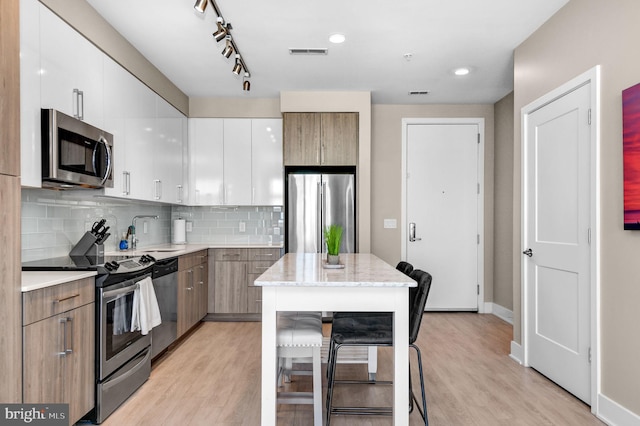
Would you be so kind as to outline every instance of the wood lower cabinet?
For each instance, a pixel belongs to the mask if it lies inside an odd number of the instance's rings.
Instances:
[[[254,281],[258,277],[281,257],[281,249],[248,249],[214,249],[215,268],[214,281],[214,307],[215,313],[228,314],[250,314],[261,313],[262,299],[262,288],[254,286]]]
[[[69,403],[69,423],[73,424],[95,407],[95,283],[93,278],[75,281],[25,293],[23,297],[23,403]]]
[[[214,307],[215,313],[247,313],[247,288],[246,284],[247,270],[247,249],[216,249],[214,252]]]
[[[178,290],[177,311],[178,315],[177,326],[177,336],[179,337],[185,333],[206,316],[207,312],[208,286],[208,253],[206,249],[195,253],[179,257],[178,286]]]

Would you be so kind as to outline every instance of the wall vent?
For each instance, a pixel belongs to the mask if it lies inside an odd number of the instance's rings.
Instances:
[[[408,92],[409,95],[426,95],[430,92],[427,90],[413,90]]]
[[[328,48],[290,48],[289,51],[290,55],[327,55],[328,53]]]

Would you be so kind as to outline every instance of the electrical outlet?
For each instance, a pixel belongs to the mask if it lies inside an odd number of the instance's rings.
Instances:
[[[186,232],[192,232],[193,228],[193,222],[189,221],[187,221],[186,224]]]
[[[275,227],[273,230],[273,234],[276,235],[280,235],[280,229],[279,227]]]
[[[397,228],[397,223],[396,219],[384,219],[384,228],[387,229],[393,229]]]
[[[243,221],[239,222],[239,232],[245,232],[246,228],[245,226],[245,222],[241,222]]]
[[[145,221],[143,223],[143,233],[146,234],[148,233],[148,223],[149,222]]]

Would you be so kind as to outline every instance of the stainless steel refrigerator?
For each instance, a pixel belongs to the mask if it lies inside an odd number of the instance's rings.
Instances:
[[[356,251],[355,173],[312,173],[300,171],[287,173],[287,180],[286,209],[285,216],[287,232],[286,239],[286,251],[290,253],[326,253],[326,246],[324,242],[323,231],[326,226],[333,224],[343,226],[343,235],[340,253],[352,253]]]

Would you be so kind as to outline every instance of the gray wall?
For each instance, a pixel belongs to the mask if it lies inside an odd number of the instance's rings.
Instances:
[[[512,92],[495,104],[495,185],[494,192],[495,196],[494,203],[494,293],[493,302],[509,310],[513,310],[513,270],[512,266],[513,240],[513,173],[514,127],[513,103],[514,97]]]

